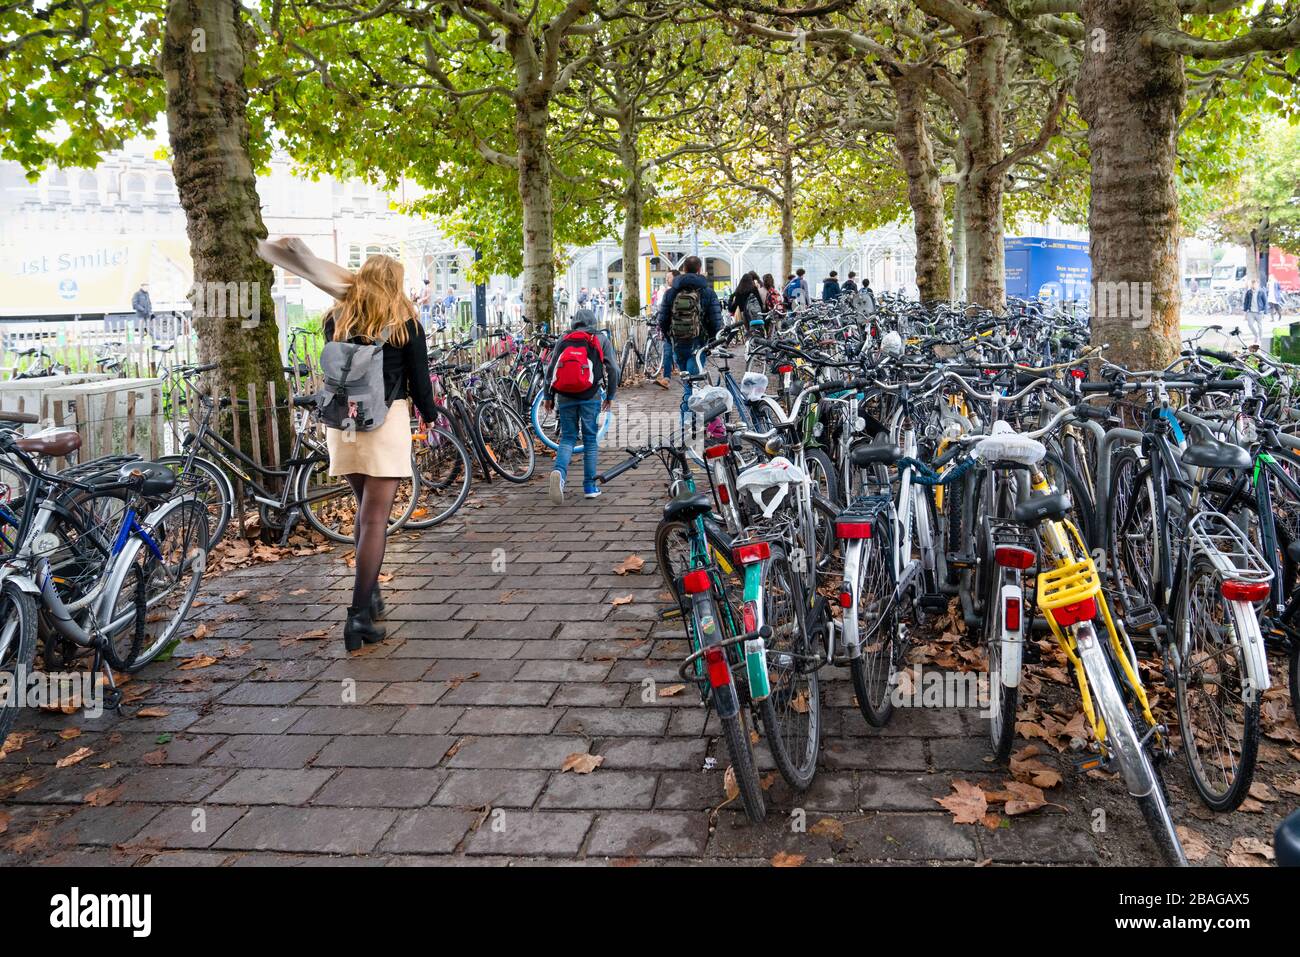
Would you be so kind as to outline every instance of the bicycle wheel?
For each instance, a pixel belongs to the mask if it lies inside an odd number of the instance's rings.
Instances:
[[[188,468],[184,470],[185,456],[174,455],[157,458],[156,462],[167,466],[177,473],[177,494],[193,495],[207,509],[209,516],[209,549],[213,548],[222,540],[232,513],[234,494],[233,486],[223,470],[212,462],[196,456]]]
[[[558,419],[555,408],[548,412],[543,407],[544,394],[540,389],[533,401],[531,416],[531,422],[534,433],[543,444],[553,451],[558,451],[559,447],[560,432]],[[598,430],[597,434],[598,444],[604,437],[609,427],[612,417],[610,413],[601,412],[598,417]],[[575,455],[582,453],[584,446],[580,440],[574,449]]]
[[[772,545],[763,592],[765,620],[773,632],[767,643],[766,654],[770,693],[761,703],[760,712],[769,747],[777,767],[789,785],[799,792],[808,788],[815,775],[821,735],[821,701],[818,674],[811,662],[816,653],[810,642],[804,614],[802,593],[782,545]]]
[[[647,341],[644,362],[644,372],[648,377],[659,378],[663,373],[663,343],[660,338],[652,336]]]
[[[720,719],[723,730],[723,737],[739,793],[748,818],[752,823],[761,823],[766,817],[765,801],[754,758],[751,735],[745,710],[743,706],[735,717]]]
[[[7,737],[17,718],[23,697],[18,690],[26,688],[26,680],[31,671],[35,657],[37,633],[37,608],[33,597],[11,580],[4,583],[0,590],[0,673],[9,692],[0,696],[0,744]]]
[[[295,482],[295,497],[301,504],[302,514],[311,526],[332,541],[348,544],[355,542],[356,499],[350,484],[343,478],[328,475],[328,461],[319,460],[299,469]],[[386,533],[391,535],[404,526],[417,506],[420,489],[420,478],[413,456],[411,468],[411,479],[400,481]]]
[[[415,454],[415,466],[420,478],[420,499],[406,524],[409,529],[420,529],[434,527],[456,513],[467,497],[471,483],[471,468],[469,454],[461,443],[450,433],[441,429],[427,428],[425,439],[417,444]]]
[[[1125,612],[1131,612],[1130,599],[1135,599],[1135,605],[1150,604],[1157,590],[1156,582],[1160,580],[1158,537],[1163,523],[1154,506],[1150,468],[1144,467],[1134,473],[1134,490],[1115,526],[1110,552],[1110,567],[1125,603]]]
[[[1176,698],[1183,748],[1194,785],[1204,804],[1216,811],[1233,811],[1245,798],[1252,782],[1258,751],[1260,728],[1260,709],[1257,695],[1248,695],[1241,637],[1237,633],[1232,610],[1219,591],[1219,576],[1209,561],[1196,561],[1188,574],[1180,607],[1179,635],[1181,658],[1176,675]]]
[[[996,762],[1005,761],[1010,754],[1015,735],[1015,725],[1018,706],[1018,686],[1007,686],[1002,681],[1002,635],[1004,627],[1001,594],[1001,575],[989,574],[981,631],[981,640],[987,652],[989,693],[990,737]]]
[[[143,668],[176,639],[200,586],[206,561],[209,511],[196,500],[177,500],[143,530],[149,540],[134,537],[109,570],[109,584],[101,607],[107,611],[101,626],[108,638],[103,657],[115,670],[133,672]]]
[[[480,404],[475,413],[475,424],[480,443],[487,455],[491,467],[509,482],[525,483],[533,474],[535,467],[535,452],[531,434],[521,419],[501,401],[485,401]]]
[[[814,486],[813,491],[828,502],[843,505],[837,470],[829,454],[823,448],[813,448],[805,451],[805,468]]]
[[[861,655],[850,662],[850,672],[858,707],[866,721],[874,727],[883,727],[890,719],[894,709],[893,691],[899,628],[901,624],[896,605],[893,601],[894,579],[890,565],[892,546],[890,542],[891,530],[887,521],[872,522],[872,538],[862,562],[859,595],[856,612]]]

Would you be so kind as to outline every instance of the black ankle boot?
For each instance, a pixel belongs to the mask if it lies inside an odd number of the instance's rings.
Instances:
[[[373,590],[370,601],[369,607],[371,619],[376,622],[382,621],[386,616],[387,607],[381,592],[380,586],[376,584]]]
[[[358,650],[364,643],[373,643],[383,640],[386,633],[384,629],[375,625],[369,607],[349,607],[343,635],[346,649],[350,652]]]

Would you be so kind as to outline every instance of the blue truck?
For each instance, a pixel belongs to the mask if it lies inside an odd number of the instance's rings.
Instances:
[[[1056,301],[1088,301],[1091,276],[1091,266],[1087,241],[1030,237],[1009,237],[1004,240],[1007,296],[1027,299],[1040,298]]]

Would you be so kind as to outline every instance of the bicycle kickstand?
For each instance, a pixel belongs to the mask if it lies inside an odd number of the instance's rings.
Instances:
[[[93,665],[94,674],[98,675],[102,672],[104,676],[103,690],[105,710],[111,709],[121,715],[124,694],[116,685],[113,670],[105,659],[101,651],[97,649],[94,654]]]

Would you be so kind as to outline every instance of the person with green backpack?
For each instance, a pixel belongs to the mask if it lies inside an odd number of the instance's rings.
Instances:
[[[696,352],[716,337],[723,326],[721,304],[707,277],[702,274],[703,264],[700,257],[692,255],[683,260],[680,275],[662,297],[659,308],[658,324],[667,344],[671,345],[676,367],[681,372],[694,375],[700,372],[696,359]],[[681,421],[684,429],[693,385],[686,380],[680,408]]]

